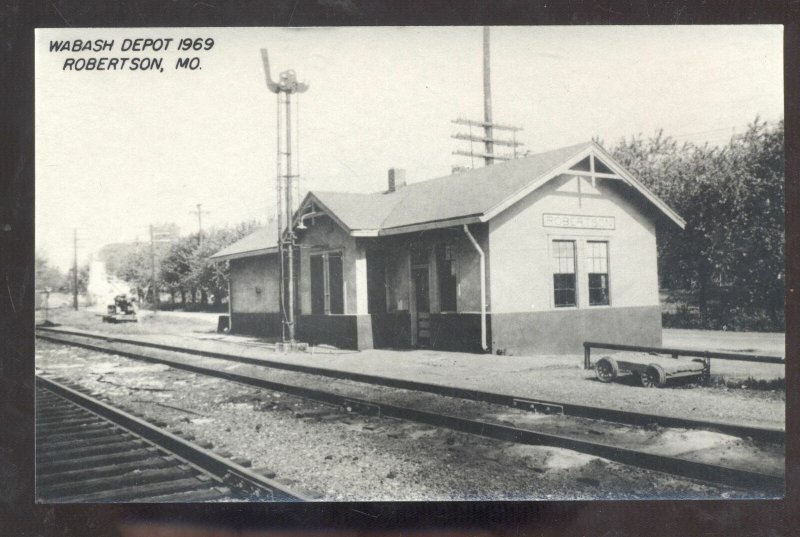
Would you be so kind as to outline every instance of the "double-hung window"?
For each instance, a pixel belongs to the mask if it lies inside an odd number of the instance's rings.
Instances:
[[[575,241],[571,240],[554,240],[552,244],[553,277],[554,289],[554,307],[568,307],[577,305],[576,296],[576,264]]]
[[[608,242],[604,241],[587,241],[587,264],[589,295],[589,302],[590,306],[599,305],[609,305],[608,250]]]
[[[311,287],[311,313],[315,315],[344,314],[343,274],[342,259],[341,253],[337,252],[314,254],[310,255]]]

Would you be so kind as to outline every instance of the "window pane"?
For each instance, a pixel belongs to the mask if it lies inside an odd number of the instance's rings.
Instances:
[[[311,281],[311,313],[315,315],[321,315],[325,313],[324,281],[323,260],[322,255],[314,255],[310,257]]]
[[[553,241],[553,260],[554,304],[556,307],[571,306],[576,306],[575,250],[575,241]]]
[[[343,302],[343,274],[342,259],[340,254],[329,254],[328,262],[329,268],[330,314],[344,314]]]
[[[608,251],[608,243],[604,241],[591,241],[587,243],[588,260],[587,258],[589,286],[589,299],[590,305],[609,305]]]
[[[576,306],[575,280],[575,274],[554,274],[554,303],[556,307],[569,306]]]
[[[553,241],[553,245],[552,252],[554,264],[554,273],[575,273],[575,250],[574,241]]]

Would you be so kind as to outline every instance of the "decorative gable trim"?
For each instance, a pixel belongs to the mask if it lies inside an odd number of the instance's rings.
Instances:
[[[486,222],[493,218],[553,179],[563,174],[591,177],[593,182],[597,178],[621,180],[636,190],[655,206],[671,220],[683,230],[687,223],[674,211],[643,184],[629,173],[608,153],[598,144],[593,141],[590,146],[580,151],[557,167],[535,179],[524,188],[507,198],[480,217],[481,222]],[[587,172],[570,169],[588,157],[591,157],[591,170]],[[594,157],[599,158],[613,173],[598,173],[594,170]]]

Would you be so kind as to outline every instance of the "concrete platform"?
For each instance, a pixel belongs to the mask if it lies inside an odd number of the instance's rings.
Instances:
[[[690,389],[668,388],[655,390],[639,387],[638,383],[622,379],[608,384],[598,381],[593,371],[583,370],[583,356],[503,356],[423,350],[389,350],[345,351],[321,347],[311,348],[305,352],[278,352],[274,344],[251,338],[210,333],[175,334],[114,334],[110,331],[83,331],[137,341],[142,341],[288,363],[389,377],[507,394],[523,398],[545,400],[716,421],[729,421],[745,425],[785,427],[785,393],[703,388]],[[75,330],[63,325],[64,330]]]

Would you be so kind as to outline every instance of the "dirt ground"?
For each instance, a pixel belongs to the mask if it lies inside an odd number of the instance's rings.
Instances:
[[[226,455],[249,459],[256,471],[294,487],[309,491],[314,498],[329,500],[424,500],[638,498],[710,498],[747,497],[748,493],[720,488],[626,466],[566,450],[494,441],[437,428],[384,418],[345,414],[340,409],[281,394],[247,387],[216,379],[75,348],[40,342],[37,348],[37,371],[71,379],[112,400],[114,404],[166,423],[170,430]],[[691,444],[679,433],[665,444],[677,452],[699,447],[704,443],[733,446],[733,442],[707,435]]]
[[[100,330],[118,334],[208,334],[216,332],[218,314],[177,312],[153,312],[149,310],[145,310],[137,312],[138,321],[114,324],[103,323],[101,319],[103,314],[102,308],[73,310],[67,307],[61,307],[50,310],[47,314],[48,320],[65,326],[87,330]],[[36,324],[45,320],[45,310],[37,310],[35,316]]]

